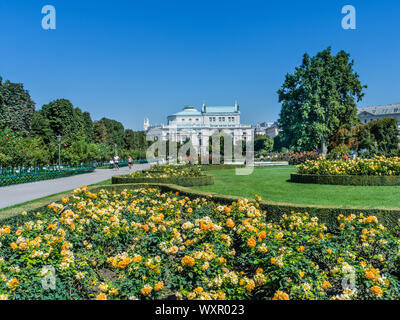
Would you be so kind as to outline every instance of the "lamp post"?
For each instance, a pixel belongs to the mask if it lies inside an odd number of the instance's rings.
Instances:
[[[59,170],[61,170],[61,142],[62,136],[60,135],[57,136],[59,147],[58,151],[59,157]]]

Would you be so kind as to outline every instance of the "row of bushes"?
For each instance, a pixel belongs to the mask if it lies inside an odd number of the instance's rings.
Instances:
[[[322,184],[335,185],[341,185],[364,186],[400,186],[400,176],[382,176],[360,175],[359,176],[353,175],[321,175],[305,174],[291,173],[291,182],[298,183]]]
[[[210,185],[214,184],[214,178],[212,175],[190,176],[181,176],[159,177],[133,177],[130,175],[119,175],[112,177],[112,184],[118,184],[141,183],[153,183],[174,184],[184,186],[195,186]]]
[[[333,160],[319,159],[315,161],[308,161],[302,164],[297,167],[299,173],[302,174],[325,175],[335,175],[340,176],[345,175],[366,176],[364,175],[379,176],[400,176],[400,157],[387,158],[383,156],[378,156],[371,159],[341,160]]]
[[[88,166],[89,167],[69,168],[64,170],[56,171],[43,172],[35,173],[36,172],[7,176],[0,176],[0,187],[5,186],[24,183],[55,179],[58,178],[66,177],[79,174],[89,173],[94,171],[94,167]]]

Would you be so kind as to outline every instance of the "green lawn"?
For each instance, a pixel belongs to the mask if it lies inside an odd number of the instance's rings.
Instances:
[[[295,166],[277,166],[275,167],[256,167],[251,175],[245,176],[235,175],[235,170],[219,170],[207,171],[215,176],[215,184],[210,186],[202,186],[190,187],[199,190],[213,192],[217,193],[254,198],[255,194],[261,195],[262,199],[277,202],[296,204],[321,205],[343,207],[362,207],[369,208],[373,207],[392,208],[400,208],[400,187],[382,186],[377,187],[361,186],[343,186],[304,184],[293,183],[289,182],[291,172],[296,172]]]

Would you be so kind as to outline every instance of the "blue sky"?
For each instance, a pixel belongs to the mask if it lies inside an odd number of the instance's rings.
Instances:
[[[277,120],[280,109],[276,92],[282,84],[285,74],[294,70],[305,51],[312,55],[332,45],[334,53],[342,49],[348,51],[355,61],[355,68],[364,84],[369,86],[361,106],[400,102],[400,18],[400,2],[396,0],[354,0],[342,1],[330,0],[236,1],[214,0],[191,1],[165,0],[128,1],[74,0],[0,0],[0,75],[5,79],[25,84],[38,108],[52,100],[59,98],[70,99],[74,105],[90,112],[96,121],[103,116],[121,121],[126,128],[141,130],[144,117],[149,117],[151,124],[165,122],[167,115],[177,112],[185,105],[200,106],[203,101],[210,105],[233,105],[236,98],[240,103],[243,124]],[[341,8],[348,4],[355,6],[357,13],[357,30],[343,30],[341,26]],[[48,3],[56,8],[57,30],[43,30],[41,8]]]

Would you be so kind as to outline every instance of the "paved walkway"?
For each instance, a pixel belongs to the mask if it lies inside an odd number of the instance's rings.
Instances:
[[[62,192],[77,188],[83,185],[88,185],[97,183],[109,179],[114,175],[129,173],[129,167],[124,167],[118,170],[106,169],[97,169],[91,173],[82,174],[68,177],[22,184],[8,186],[6,187],[0,187],[0,208],[4,208],[10,206]],[[148,164],[137,164],[132,166],[132,171],[141,170],[151,166]]]

